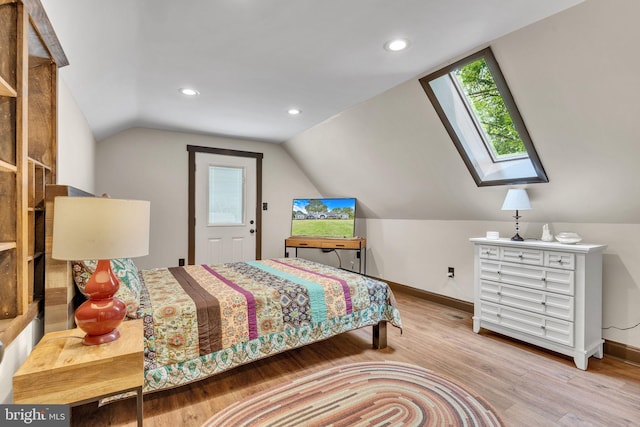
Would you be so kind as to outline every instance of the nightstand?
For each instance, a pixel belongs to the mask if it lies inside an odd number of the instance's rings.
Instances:
[[[142,426],[143,348],[143,329],[142,320],[130,320],[122,323],[119,327],[121,337],[113,342],[96,346],[84,346],[81,341],[85,333],[78,328],[45,334],[23,364],[13,376],[13,396],[15,404],[67,404],[75,406],[122,393],[135,391],[137,396],[137,425]]]

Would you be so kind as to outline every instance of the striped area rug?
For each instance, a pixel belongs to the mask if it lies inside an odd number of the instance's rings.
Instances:
[[[364,362],[351,364],[326,370],[292,381],[242,400],[218,413],[205,423],[205,427],[232,427],[249,426],[253,427],[350,426],[502,426],[500,420],[488,403],[472,391],[419,366],[395,362]]]

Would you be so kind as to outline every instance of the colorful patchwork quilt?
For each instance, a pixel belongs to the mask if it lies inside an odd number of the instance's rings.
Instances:
[[[358,274],[298,258],[284,258],[214,265],[198,265],[140,271],[142,281],[140,315],[144,319],[145,361],[145,392],[171,388],[195,381],[252,361],[334,336],[344,332],[386,321],[401,328],[401,320],[391,291],[386,283]]]

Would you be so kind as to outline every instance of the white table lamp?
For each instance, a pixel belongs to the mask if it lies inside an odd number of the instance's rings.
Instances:
[[[527,193],[525,189],[509,189],[504,201],[502,208],[502,210],[515,210],[516,212],[514,217],[516,221],[516,234],[510,239],[514,241],[521,241],[525,240],[519,235],[519,220],[521,217],[519,214],[519,210],[531,210],[531,205]]]

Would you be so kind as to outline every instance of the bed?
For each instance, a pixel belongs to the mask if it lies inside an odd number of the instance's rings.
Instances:
[[[382,348],[386,346],[386,323],[402,328],[401,319],[391,291],[386,283],[366,276],[299,258],[278,258],[263,260],[213,265],[195,265],[147,270],[139,270],[131,259],[112,260],[112,266],[121,285],[117,295],[127,303],[127,318],[142,318],[144,327],[144,391],[148,393],[180,386],[220,373],[241,365],[359,328],[373,326],[373,347]],[[73,303],[67,297],[66,308],[60,309],[60,300],[48,297],[83,289],[83,285],[95,266],[95,261],[89,260],[61,263],[52,260],[47,266],[47,287],[45,291],[45,324],[47,324],[47,306],[51,306],[54,313],[66,312],[72,314]],[[60,321],[50,316],[51,324],[60,325]],[[47,203],[47,209],[52,209],[53,203]],[[64,292],[54,286],[66,288]]]

